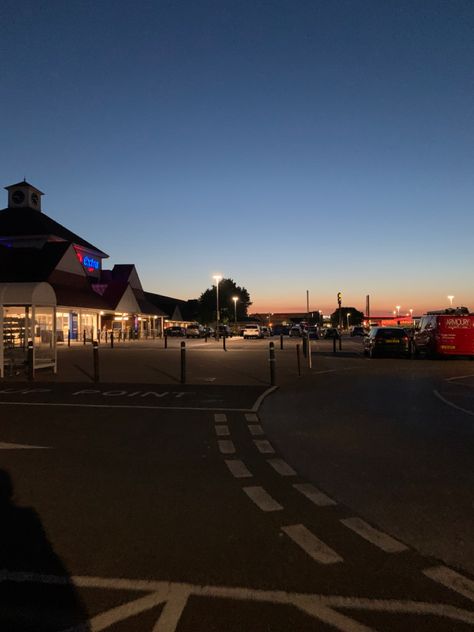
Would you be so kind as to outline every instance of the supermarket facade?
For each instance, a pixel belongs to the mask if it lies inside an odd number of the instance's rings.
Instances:
[[[160,306],[166,297],[144,291],[134,264],[115,265],[112,269],[105,269],[104,263],[108,256],[103,250],[63,226],[41,211],[42,191],[25,181],[4,188],[8,191],[8,206],[0,212],[0,284],[5,285],[4,296],[22,296],[16,290],[26,284],[48,284],[54,290],[55,306],[53,310],[37,309],[33,325],[28,329],[28,319],[31,315],[31,307],[26,304],[11,305],[11,301],[0,306],[3,323],[2,339],[5,347],[25,346],[27,339],[38,338],[38,345],[52,337],[54,345],[64,342],[96,339],[108,332],[122,333],[139,337],[156,337],[162,335],[166,322],[173,323],[173,319],[186,320],[176,307],[171,314],[168,301],[166,313]],[[17,303],[28,303],[24,297]],[[187,303],[176,299],[176,303]]]

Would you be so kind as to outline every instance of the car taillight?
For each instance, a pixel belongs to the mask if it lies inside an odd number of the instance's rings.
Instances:
[[[402,341],[404,342],[408,342],[409,338],[407,336],[403,336],[405,337],[402,337]]]

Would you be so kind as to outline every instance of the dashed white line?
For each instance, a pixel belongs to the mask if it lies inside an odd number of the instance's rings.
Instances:
[[[444,566],[439,566],[427,569],[423,571],[423,574],[433,580],[473,601],[474,601],[474,582],[453,570]]]
[[[246,413],[245,416],[246,421],[249,422],[258,422],[258,416],[254,413]]]
[[[269,441],[267,440],[254,440],[253,442],[260,453],[265,454],[271,454],[275,453],[275,451],[273,447]]]
[[[218,440],[218,445],[219,449],[222,454],[232,454],[236,453],[235,446],[232,440]]]
[[[227,415],[224,413],[215,413],[214,415],[214,419],[215,423],[226,423],[227,421]]]
[[[357,517],[346,518],[339,520],[342,524],[356,533],[366,540],[387,553],[398,553],[408,550],[407,546],[385,533],[376,529],[363,520]]]
[[[299,546],[314,560],[322,564],[332,564],[344,561],[337,553],[318,538],[302,524],[298,524],[282,527],[282,531],[287,535]]]
[[[296,474],[295,470],[284,460],[279,458],[273,459],[267,459],[268,464],[279,474],[282,476],[295,476]]]
[[[253,486],[251,487],[244,487],[243,490],[247,495],[262,511],[269,512],[274,511],[278,511],[284,508],[268,494],[264,488],[257,486]]]
[[[260,424],[254,424],[248,426],[249,431],[252,436],[261,436],[265,434],[263,429]]]
[[[217,436],[229,436],[230,434],[229,428],[228,426],[223,424],[224,425],[216,425],[215,427],[215,431]]]
[[[294,488],[301,493],[317,506],[333,506],[337,504],[336,502],[325,494],[309,483],[298,483],[293,485]]]
[[[249,478],[253,476],[253,475],[242,461],[237,459],[230,460],[225,460],[226,465],[232,474],[235,478]]]

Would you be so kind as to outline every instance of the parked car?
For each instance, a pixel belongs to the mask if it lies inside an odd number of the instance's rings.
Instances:
[[[289,327],[284,325],[276,325],[272,328],[273,334],[278,336],[281,335],[288,335],[289,333]]]
[[[314,326],[309,326],[307,330],[308,337],[311,339],[315,339],[315,340],[319,339],[319,331],[318,327]]]
[[[171,336],[182,337],[186,336],[186,330],[184,327],[180,326],[172,326],[170,327],[169,327],[164,330],[164,334],[167,336]]]
[[[204,336],[210,337],[214,336],[215,332],[213,328],[208,326],[207,326],[203,328],[204,330]]]
[[[199,338],[204,337],[205,333],[205,329],[201,325],[196,323],[197,324],[192,324],[187,327],[186,330],[186,337],[189,338]]]
[[[262,336],[260,326],[257,324],[247,324],[243,330],[242,335],[244,339],[253,338],[261,338]]]
[[[364,328],[361,326],[354,326],[351,331],[350,335],[353,337],[358,336],[364,336],[365,334]]]
[[[229,326],[225,325],[219,325],[218,328],[218,333],[221,338],[223,336],[228,337],[232,337],[233,334]]]
[[[272,332],[271,328],[270,328],[266,326],[260,326],[261,336],[262,337],[270,337],[273,335]]]
[[[384,356],[399,356],[410,357],[410,342],[406,332],[402,327],[373,327],[370,331],[369,335],[364,338],[364,354],[372,358]]]
[[[467,308],[447,309],[437,313],[429,312],[421,318],[419,325],[413,335],[414,352],[417,356],[421,351],[431,356],[458,355],[474,356],[474,314],[470,314]]]
[[[291,327],[289,331],[289,336],[292,337],[301,337],[302,335],[302,330],[300,326],[299,325],[295,325]]]
[[[336,329],[338,328],[326,328],[325,330],[324,337],[327,339],[339,339],[340,335],[338,330]]]

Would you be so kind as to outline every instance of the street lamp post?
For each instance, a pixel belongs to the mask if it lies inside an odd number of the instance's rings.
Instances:
[[[236,327],[237,321],[237,304],[238,300],[239,300],[237,296],[233,296],[232,299],[234,303],[234,323]]]
[[[447,298],[448,298],[450,302],[450,306],[452,309],[453,303],[454,296],[452,295],[448,295]]]
[[[351,313],[347,313],[347,329],[349,330],[350,323],[350,319]]]
[[[398,306],[395,306],[397,311],[397,317],[401,316],[400,315],[400,310],[401,306],[400,305],[396,305]]]
[[[213,278],[216,282],[216,334],[216,338],[219,339],[219,323],[220,319],[219,304],[219,283],[223,276],[219,275],[213,275]]]

